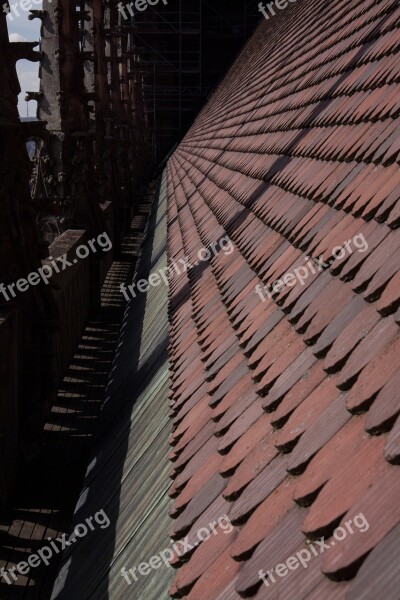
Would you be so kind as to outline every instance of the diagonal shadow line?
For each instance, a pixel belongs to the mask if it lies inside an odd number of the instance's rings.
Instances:
[[[249,207],[257,201],[270,185],[269,181],[263,181],[251,195],[244,204],[244,208],[237,211],[228,222],[225,228],[227,233],[231,235],[234,231],[242,225],[249,212]],[[360,60],[369,49],[369,42],[378,34],[380,30],[390,17],[396,7],[393,7],[376,25],[376,26],[368,35],[356,55],[352,58],[346,68],[349,69]],[[314,110],[310,115],[308,120],[309,124],[308,128],[301,130],[297,136],[293,139],[289,147],[289,151],[295,148],[298,143],[307,135],[314,119],[319,116],[322,110],[326,108],[326,99],[318,103]],[[291,161],[291,157],[286,155],[278,158],[266,173],[265,178],[269,180],[280,171]],[[346,70],[333,84],[325,95],[330,95],[352,74],[353,70]],[[185,298],[190,294],[190,287],[187,286],[179,292],[179,297],[172,297],[171,301],[174,305],[179,306],[183,303]],[[201,264],[190,271],[195,281],[200,278],[205,266]],[[211,169],[215,167],[214,163],[203,175],[198,187],[207,181],[207,176]],[[210,209],[213,212],[205,198],[204,201]],[[221,151],[221,156],[224,152],[225,151]]]
[[[94,598],[109,599],[111,567],[120,556],[114,557],[115,550],[121,531],[117,528],[119,523],[126,470],[126,461],[132,434],[131,414],[139,396],[153,380],[154,373],[166,364],[168,339],[167,333],[155,341],[144,362],[142,354],[146,343],[144,333],[145,316],[148,310],[147,293],[142,293],[129,302],[126,309],[108,386],[106,392],[92,455],[93,468],[89,467],[81,497],[76,510],[76,522],[83,522],[85,517],[91,514],[90,510],[101,503],[110,521],[110,526],[107,530],[107,543],[97,543],[94,536],[90,547],[96,556],[89,565],[95,570],[86,583],[82,584],[82,564],[85,545],[75,547],[73,552],[64,556],[65,578],[63,574],[59,583],[53,591],[53,599],[70,600],[70,596],[79,593],[82,600]],[[160,197],[158,190],[158,200],[154,204],[146,238],[133,280],[146,276],[154,265],[155,238],[158,227],[156,221]],[[102,483],[105,476],[107,481],[107,487]]]

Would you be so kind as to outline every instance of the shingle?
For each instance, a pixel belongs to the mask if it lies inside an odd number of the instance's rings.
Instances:
[[[179,594],[189,590],[200,576],[211,567],[218,558],[230,545],[237,535],[236,531],[229,532],[219,531],[217,535],[212,534],[210,538],[201,543],[194,553],[193,559],[186,563],[180,568],[176,577],[173,582],[171,589],[172,595]],[[198,540],[195,544],[199,544]]]
[[[359,527],[367,530],[363,532],[357,531],[352,535],[348,536],[324,557],[323,571],[331,577],[335,573],[335,578],[347,576],[353,565],[358,562],[386,536],[400,521],[399,504],[395,501],[398,496],[400,483],[396,466],[387,465],[373,483],[351,508],[346,514],[343,521],[353,520],[357,515],[361,515],[362,523],[364,520],[368,523]]]
[[[386,443],[384,456],[387,461],[394,464],[398,464],[400,461],[400,418],[398,417],[388,438]]]
[[[400,382],[400,372],[398,369],[394,374],[382,388],[375,399],[371,408],[368,413],[366,423],[366,430],[370,433],[376,434],[389,429],[394,422],[397,416],[400,412],[400,401],[398,393]]]
[[[230,556],[230,547],[227,548],[209,567],[200,577],[187,596],[188,600],[203,600],[206,589],[210,597],[217,599],[226,600],[239,599],[234,590],[235,584],[235,577],[240,568],[240,564],[233,560]]]
[[[365,496],[369,488],[388,471],[388,467],[382,459],[384,439],[380,437],[372,437],[350,457],[340,470],[336,470],[333,476],[320,492],[310,508],[303,525],[303,531],[308,535],[323,535],[332,530],[337,521],[341,517],[361,499]],[[336,494],[339,489],[341,494]]]
[[[312,393],[319,394],[324,392],[318,389],[321,382],[329,382],[323,370],[320,362],[316,362],[308,371],[304,373],[297,383],[289,389],[283,398],[281,403],[271,415],[271,422],[274,427],[281,427],[287,420],[293,411]],[[267,395],[265,402],[268,404],[269,400]]]
[[[254,448],[244,459],[231,477],[224,491],[224,497],[228,499],[234,498],[256,477],[258,473],[276,457],[278,452],[275,446],[275,439],[272,430],[268,431],[258,442]],[[264,424],[263,430],[266,429]]]
[[[376,590],[378,589],[381,596],[388,600],[396,600],[400,586],[400,578],[398,570],[393,570],[392,563],[392,557],[397,556],[399,552],[400,534],[400,525],[396,525],[372,551],[365,561],[360,570],[356,579],[350,586],[347,596],[348,600],[371,600],[376,598]]]
[[[400,447],[399,411],[395,393],[398,372],[399,280],[399,147],[398,6],[395,0],[354,2],[311,0],[311,5],[294,4],[271,20],[263,22],[168,162],[169,254],[176,260],[186,253],[194,261],[199,249],[228,234],[233,244],[231,255],[222,252],[174,281],[170,290],[171,354],[175,430],[170,439],[175,445],[173,495],[180,511],[174,535],[190,532],[218,507],[229,507],[229,515],[236,527],[232,545],[220,549],[212,539],[182,560],[172,592],[191,598],[237,600],[241,597],[340,600],[353,589],[368,590],[368,584],[361,565],[359,588],[357,571],[367,555],[397,523],[398,511],[391,506],[397,488]],[[298,569],[268,589],[259,579],[259,568],[270,569],[300,549],[307,535],[331,535],[335,525],[364,510],[371,523],[367,533],[356,532],[313,562],[306,571]],[[304,280],[260,296],[255,292],[308,265]],[[333,256],[334,249],[345,247],[343,255]],[[325,264],[318,269],[313,261],[321,257]],[[337,581],[342,577],[355,578],[353,583]]]
[[[273,530],[266,535],[250,558],[238,574],[236,589],[241,595],[253,595],[250,591],[256,591],[262,584],[259,574],[259,570],[266,571],[285,561],[287,557],[291,556],[305,540],[304,534],[301,531],[301,523],[304,517],[304,510],[297,507],[292,507],[292,509],[281,519]],[[282,539],[286,539],[286,544],[282,545]]]
[[[221,473],[225,474],[230,472],[234,469],[258,446],[259,442],[265,438],[268,433],[271,433],[272,429],[270,425],[270,417],[263,412],[259,419],[253,423],[234,445],[224,459],[221,466]]]

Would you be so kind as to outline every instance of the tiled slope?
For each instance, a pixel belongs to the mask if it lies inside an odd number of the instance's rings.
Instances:
[[[170,329],[172,452],[173,535],[193,535],[215,517],[228,513],[236,528],[230,535],[212,536],[189,556],[182,557],[170,594],[194,599],[229,600],[246,597],[300,600],[381,598],[398,600],[399,592],[400,450],[399,383],[400,223],[400,6],[396,0],[303,0],[261,25],[168,163],[168,246],[170,262],[188,255],[192,264],[198,260],[197,252],[228,234],[236,249],[229,256],[220,251],[217,256],[172,279],[170,294]],[[258,578],[259,569],[269,570],[304,547],[306,538],[325,536],[330,545],[333,529],[362,512],[370,524],[368,532],[356,532],[312,560],[307,569],[297,568],[268,588]],[[262,302],[255,292],[256,284],[267,285],[305,264],[304,255],[332,260],[332,250],[361,232],[368,242],[368,251],[349,254],[291,287]]]

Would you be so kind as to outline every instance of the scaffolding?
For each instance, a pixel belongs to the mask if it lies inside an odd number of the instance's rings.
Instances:
[[[136,68],[143,77],[144,104],[152,143],[152,153],[154,164],[158,163],[187,130],[195,116],[260,19],[256,1],[252,0],[206,0],[170,0],[166,6],[161,0],[156,6],[149,6],[143,13],[132,10],[133,14],[128,20],[120,16],[120,25],[130,36],[132,52],[137,58]]]

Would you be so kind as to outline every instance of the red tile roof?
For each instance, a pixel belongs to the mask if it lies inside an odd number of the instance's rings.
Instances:
[[[178,571],[169,593],[194,599],[232,600],[240,597],[351,600],[381,597],[398,600],[400,573],[398,564],[400,508],[400,402],[398,398],[400,354],[400,236],[397,228],[400,223],[400,8],[396,0],[312,0],[293,4],[260,26],[168,162],[168,245],[170,262],[188,256],[193,268],[172,276],[170,290],[171,436],[173,537],[186,536],[194,543],[198,529],[227,513],[235,526],[232,533],[215,535],[175,561]],[[306,547],[306,540],[323,536],[330,547],[302,567],[266,586],[260,581],[259,570],[268,571]],[[355,519],[362,512],[370,527],[337,541],[332,536],[335,527]],[[268,286],[306,266],[303,285],[296,279],[259,299],[254,286]],[[208,261],[200,261],[198,252],[228,235],[234,246],[230,254],[222,248]],[[354,239],[368,242],[361,252],[356,248]],[[337,252],[349,239],[353,245],[341,253]],[[323,261],[312,265],[305,256]]]

